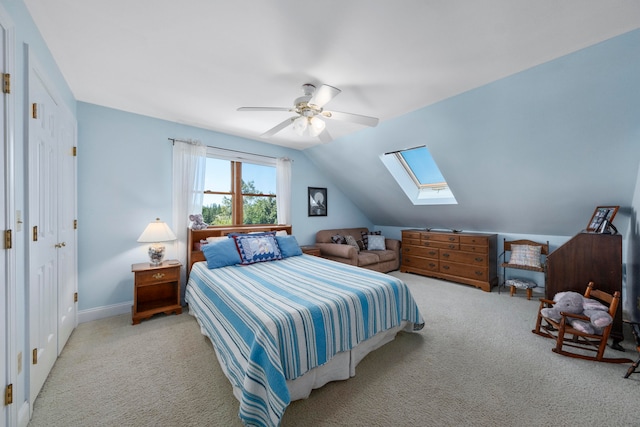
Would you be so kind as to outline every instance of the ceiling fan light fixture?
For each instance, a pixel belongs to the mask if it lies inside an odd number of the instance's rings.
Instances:
[[[324,121],[317,117],[313,117],[309,119],[309,125],[308,129],[310,137],[316,137],[325,129],[326,125]]]
[[[307,129],[308,125],[308,120],[305,116],[300,116],[293,121],[292,127],[293,129],[298,135],[303,136],[303,135]]]

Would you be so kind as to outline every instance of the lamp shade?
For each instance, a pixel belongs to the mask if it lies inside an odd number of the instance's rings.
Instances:
[[[152,243],[176,240],[176,236],[167,224],[156,217],[156,221],[152,222],[148,225],[140,236],[137,241],[143,243]]]

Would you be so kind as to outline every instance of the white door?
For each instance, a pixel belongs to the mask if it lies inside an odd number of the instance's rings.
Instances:
[[[76,122],[72,115],[65,109],[60,109],[60,124],[58,147],[58,238],[58,297],[59,301],[58,314],[58,342],[57,351],[59,355],[73,330],[77,325],[77,314],[75,296],[77,289],[77,248],[76,229],[76,158],[75,154],[76,140]]]
[[[3,236],[0,246],[0,282],[5,283],[0,292],[0,310],[2,310],[0,317],[0,331],[4,331],[3,335],[0,339],[0,387],[5,388],[11,381],[11,377],[8,367],[8,363],[9,358],[8,351],[10,347],[9,339],[11,332],[8,328],[9,323],[7,317],[9,310],[8,302],[9,296],[9,282],[7,272],[8,258],[8,250],[6,247]],[[0,151],[0,163],[4,170],[0,178],[0,230],[3,233],[12,228],[7,219],[6,209],[8,208],[6,187],[9,179],[7,172],[10,169],[6,163],[5,152],[9,146],[9,141],[5,138],[6,132],[5,109],[4,102],[0,102],[0,116],[3,141],[2,148]],[[0,409],[0,425],[8,425],[8,410],[4,402],[0,402],[2,409]],[[4,58],[4,31],[0,31],[0,58]],[[0,72],[5,73],[4,67]]]
[[[30,383],[29,402],[32,411],[34,401],[57,357],[57,330],[58,323],[57,312],[58,304],[57,281],[58,277],[57,256],[59,243],[57,232],[58,223],[57,160],[57,106],[47,89],[42,77],[30,58],[29,75],[29,106],[30,110],[28,142],[29,146],[28,159],[28,204],[27,233],[29,233],[29,303]]]

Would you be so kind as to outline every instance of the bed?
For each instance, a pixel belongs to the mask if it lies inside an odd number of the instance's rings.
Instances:
[[[240,403],[239,416],[245,425],[277,426],[291,401],[308,397],[312,390],[332,381],[347,379],[355,375],[355,366],[370,352],[392,340],[399,331],[416,331],[422,329],[424,321],[406,284],[393,276],[304,254],[300,251],[294,236],[252,235],[242,234],[204,245],[204,261],[197,261],[192,264],[186,291],[189,313],[195,316],[203,333],[211,340],[221,367],[232,385],[234,394]],[[270,241],[275,250],[281,248],[279,258],[247,263],[243,252],[249,241],[256,247],[259,239]],[[214,252],[223,256],[231,255],[231,261],[215,262]],[[241,263],[234,263],[236,255],[233,251],[234,245]]]

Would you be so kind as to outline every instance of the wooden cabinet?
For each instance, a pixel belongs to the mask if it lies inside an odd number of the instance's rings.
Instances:
[[[559,292],[566,291],[573,291],[583,294],[589,282],[593,281],[596,288],[608,293],[612,294],[616,291],[622,292],[622,235],[614,235],[583,232],[578,234],[548,255],[547,260],[547,280],[545,292],[546,298],[551,299]],[[619,306],[611,333],[614,344],[623,340],[622,325],[622,306]]]
[[[132,324],[138,324],[143,319],[149,318],[155,314],[160,313],[171,314],[172,312],[178,314],[182,313],[182,308],[180,304],[180,273],[181,263],[175,260],[164,261],[160,266],[152,266],[148,263],[140,263],[132,265],[132,271],[134,274],[134,300],[132,310]]]
[[[420,230],[402,230],[402,246],[401,271],[420,274],[475,286],[489,293],[493,286],[498,284],[496,247],[497,235],[493,234],[440,232]]]

